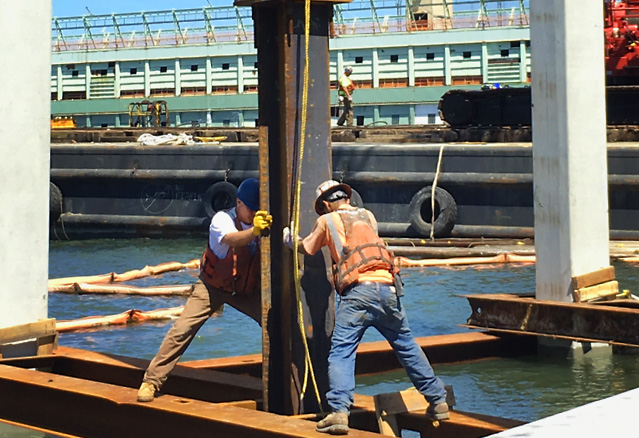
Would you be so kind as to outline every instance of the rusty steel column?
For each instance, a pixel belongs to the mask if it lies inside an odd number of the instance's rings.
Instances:
[[[328,41],[333,1],[315,1],[311,3],[310,35],[308,40],[309,66],[307,120],[305,133],[302,133],[302,99],[304,84],[305,42],[305,2],[280,1],[238,0],[235,5],[252,6],[258,62],[259,124],[268,128],[269,184],[269,204],[274,219],[271,236],[271,307],[264,319],[268,336],[263,339],[264,356],[268,358],[268,367],[263,368],[266,398],[265,404],[271,412],[286,414],[317,412],[320,408],[311,383],[301,395],[301,384],[304,374],[304,350],[297,318],[297,300],[293,280],[293,263],[291,251],[281,243],[282,229],[290,223],[292,215],[293,188],[301,180],[300,230],[302,235],[309,233],[317,216],[314,210],[315,188],[323,181],[331,177],[329,52]],[[327,359],[333,323],[333,299],[332,288],[326,277],[326,265],[323,253],[303,259],[302,298],[305,330],[322,404],[326,408],[324,396],[328,388]],[[297,175],[301,135],[305,135],[305,150],[302,162],[302,175]]]

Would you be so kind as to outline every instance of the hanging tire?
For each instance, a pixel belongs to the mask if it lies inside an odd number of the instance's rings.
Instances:
[[[50,226],[56,223],[60,217],[62,213],[62,205],[63,199],[61,190],[54,184],[50,181],[50,209],[49,216]]]
[[[218,211],[227,210],[236,206],[236,198],[237,188],[232,184],[225,181],[221,181],[210,186],[206,191],[203,198],[204,208],[206,213],[209,218],[212,218]]]
[[[364,208],[364,204],[362,199],[360,195],[356,190],[351,188],[352,192],[351,194],[350,201],[351,205],[356,206],[354,207]]]
[[[435,191],[435,210],[434,233],[434,237],[444,237],[449,236],[455,224],[457,213],[457,205],[452,195],[444,189],[437,187]],[[409,208],[409,220],[413,228],[423,237],[430,237],[431,229],[432,212],[431,208],[432,186],[427,186],[416,193],[411,200]]]

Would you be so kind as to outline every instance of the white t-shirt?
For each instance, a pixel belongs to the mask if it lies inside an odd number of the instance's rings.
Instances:
[[[234,208],[227,211],[219,211],[212,218],[209,229],[209,245],[214,254],[221,259],[226,257],[229,247],[229,245],[222,243],[222,240],[226,234],[238,231],[235,224],[235,219],[237,216],[236,209]],[[241,222],[242,230],[246,230],[252,226],[251,224],[245,224]],[[248,245],[252,252],[254,252],[255,240]]]

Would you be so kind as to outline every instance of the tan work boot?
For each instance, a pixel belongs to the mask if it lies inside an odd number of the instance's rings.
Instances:
[[[147,382],[143,382],[138,390],[137,399],[138,402],[148,402],[152,401],[155,397],[155,393],[157,392],[157,388],[151,383]]]
[[[429,405],[426,411],[426,415],[433,420],[445,420],[449,419],[449,408],[447,402],[443,402],[435,404],[429,404]]]
[[[348,423],[348,414],[344,412],[333,412],[327,416],[317,424],[316,429],[319,432],[326,433],[334,435],[342,435],[347,434],[349,430]]]

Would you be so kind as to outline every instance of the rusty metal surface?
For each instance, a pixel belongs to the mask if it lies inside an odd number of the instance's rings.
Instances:
[[[269,235],[260,239],[260,252],[261,274],[260,284],[261,290],[261,317],[262,339],[262,373],[261,371],[263,390],[263,409],[269,412],[269,394],[271,383],[269,376],[269,368],[271,348],[270,343],[269,319],[271,316],[271,302],[272,298],[271,287],[271,240]],[[268,140],[268,127],[264,126],[260,126],[259,131],[259,171],[260,193],[260,210],[271,211],[269,200],[270,196]],[[272,388],[276,390],[279,388]]]
[[[47,369],[53,374],[137,389],[142,379],[144,371],[148,366],[149,361],[121,356],[110,355],[60,347],[55,355],[0,360],[0,364],[7,364],[24,367]],[[255,377],[232,374],[214,370],[195,369],[177,365],[162,388],[162,393],[192,398],[215,403],[243,400],[262,400],[262,386],[261,379]]]
[[[536,350],[536,341],[532,338],[522,339],[518,336],[501,336],[473,331],[473,332],[425,337],[417,337],[416,341],[427,355],[432,364],[463,362],[488,358],[505,357],[534,354]],[[380,373],[402,369],[390,345],[385,341],[362,343],[357,350],[356,367],[356,375]],[[261,356],[256,354],[229,358],[209,359],[182,363],[183,366],[254,375],[259,375]]]
[[[136,389],[30,370],[0,364],[0,417],[19,423],[29,424],[37,427],[85,437],[120,437],[149,436],[157,438],[183,436],[208,438],[212,436],[265,437],[315,437],[320,436],[315,430],[315,423],[259,411],[251,411],[240,407],[208,403],[196,400],[165,395],[149,403],[136,403]],[[349,436],[362,437],[375,435],[353,429]]]
[[[308,45],[310,55],[309,60],[307,123],[303,133],[301,121],[304,82],[303,73],[305,60],[304,3],[285,1],[281,2],[254,2],[252,11],[255,29],[259,74],[258,79],[259,125],[268,127],[268,142],[270,201],[274,236],[281,238],[281,230],[290,223],[294,184],[299,178],[303,181],[301,198],[305,203],[300,208],[301,234],[310,232],[316,215],[312,208],[315,188],[320,182],[330,177],[330,152],[328,24],[332,14],[331,2],[312,2]],[[268,375],[270,389],[267,402],[270,411],[287,414],[318,411],[315,394],[305,394],[303,398],[288,396],[304,379],[305,358],[297,322],[297,299],[293,285],[292,257],[290,251],[281,244],[271,246],[271,306],[273,315],[268,324],[270,343]],[[326,324],[331,293],[324,269],[311,269],[322,264],[306,258],[302,285],[305,301],[314,301],[303,310],[312,316],[306,326],[316,328],[306,333],[311,355],[326,357],[330,345],[329,338],[330,325]],[[327,372],[315,370],[319,378],[320,394],[325,394],[327,387]],[[305,141],[302,177],[297,174],[301,139]],[[320,273],[324,282],[309,278],[316,272]]]
[[[210,370],[197,369],[178,365],[165,386],[173,380],[171,395],[165,392],[150,403],[136,403],[137,385],[148,361],[61,347],[59,353],[47,356],[0,360],[0,418],[63,434],[87,437],[122,437],[133,436],[174,437],[188,432],[189,437],[231,436],[252,437],[298,437],[325,436],[315,432],[315,423],[322,415],[305,415],[306,420],[253,410],[260,407],[261,386],[258,379]],[[421,431],[423,436],[472,438],[489,435],[519,424],[515,421],[453,411],[450,419],[435,430],[420,411],[408,414],[402,414],[398,420],[404,429]],[[502,354],[511,347],[497,336],[478,333],[420,338],[421,343],[436,360],[465,360],[474,357]],[[378,436],[374,402],[371,396],[356,395],[350,421],[352,429],[348,435],[353,437]],[[362,345],[361,355],[368,356],[378,364],[387,359],[375,353],[382,352],[381,342]],[[260,359],[259,355],[210,360],[228,366],[234,361],[240,365]],[[50,371],[36,371],[25,367],[49,367]],[[436,353],[438,348],[448,351],[446,355]],[[192,393],[195,397],[186,396],[180,392]],[[191,365],[203,365],[203,360]],[[184,392],[185,385],[192,388]]]
[[[274,235],[281,236],[280,232],[286,224],[288,212],[287,206],[288,192],[286,145],[285,136],[282,132],[287,120],[282,118],[283,110],[280,106],[285,100],[284,81],[280,66],[286,53],[287,29],[285,19],[284,1],[252,7],[252,13],[254,22],[259,74],[258,79],[259,125],[268,127],[267,137],[269,164],[269,202],[273,219],[272,228]],[[290,387],[290,372],[291,366],[290,349],[290,301],[291,255],[280,245],[271,245],[271,261],[278,260],[278,265],[271,264],[271,312],[267,326],[270,342],[268,372],[269,391],[267,403],[271,412],[288,413],[293,412]]]
[[[639,309],[633,308],[606,306],[590,303],[571,303],[540,300],[531,297],[503,294],[489,294],[485,295],[466,295],[472,309],[472,313],[467,322],[467,327],[514,333],[546,336],[585,342],[603,342],[624,346],[639,346]]]
[[[407,413],[397,414],[398,426],[402,429],[420,432],[420,437],[434,437],[459,438],[482,437],[494,434],[522,424],[521,421],[451,410],[450,420],[440,422],[440,427],[434,428],[432,422],[426,419],[424,409]],[[354,403],[349,422],[352,427],[373,431],[377,431],[377,424],[374,401],[372,396],[355,394]]]

